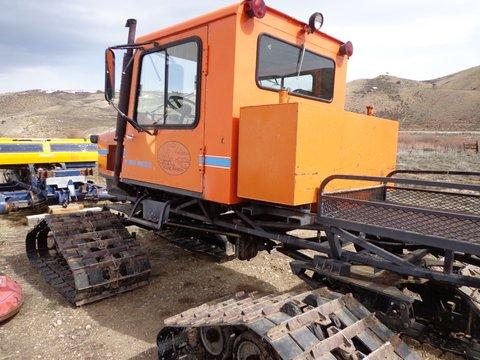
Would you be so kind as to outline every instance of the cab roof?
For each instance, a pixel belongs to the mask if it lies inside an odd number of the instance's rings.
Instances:
[[[209,23],[233,15],[242,14],[244,11],[244,0],[243,2],[231,5],[199,16],[191,19],[150,33],[139,37],[136,39],[136,43],[143,43],[152,41],[167,36],[171,36],[193,28],[208,24]],[[307,24],[284,13],[276,9],[267,6],[267,13],[273,13],[291,23],[297,24],[302,29]],[[319,31],[314,31],[341,45],[343,42],[329,35]],[[263,19],[257,19],[261,21]]]

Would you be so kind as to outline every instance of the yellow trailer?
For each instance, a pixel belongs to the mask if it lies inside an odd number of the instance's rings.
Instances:
[[[97,146],[86,139],[79,138],[75,139],[21,138],[0,138],[0,166],[4,165],[15,166],[15,165],[65,163],[96,163],[98,159]]]
[[[57,204],[66,205],[73,201],[111,199],[102,188],[95,184],[86,177],[93,174],[93,170],[96,166],[98,157],[97,146],[88,139],[8,138],[0,138],[0,174],[3,178],[0,182],[0,214],[7,213],[14,210],[48,204]]]

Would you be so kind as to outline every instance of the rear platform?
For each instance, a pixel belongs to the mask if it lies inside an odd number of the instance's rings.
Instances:
[[[389,270],[392,265],[408,275],[432,277],[437,280],[444,280],[459,284],[480,287],[480,279],[466,277],[456,274],[453,267],[455,258],[477,266],[480,253],[480,239],[478,233],[480,226],[480,185],[389,177],[385,178],[356,176],[332,176],[325,181],[320,188],[318,211],[318,221],[331,230],[335,236],[344,241],[351,242],[361,247],[368,244],[365,249],[379,256],[382,260],[375,259],[376,266]],[[443,257],[443,273],[438,273],[418,271],[399,257],[375,245],[375,238],[381,238],[392,246],[413,247],[428,249],[430,253]],[[356,190],[331,193],[323,191],[329,183],[338,180],[355,182],[362,181],[380,185]],[[340,248],[334,248],[334,252],[341,252]],[[469,176],[480,176],[472,172]]]

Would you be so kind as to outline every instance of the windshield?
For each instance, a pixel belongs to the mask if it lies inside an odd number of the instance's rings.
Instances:
[[[333,99],[334,77],[335,64],[333,60],[313,53],[307,50],[303,54],[303,49],[266,35],[261,35],[259,39],[258,61],[257,68],[257,81],[260,87],[273,90],[288,89],[292,94],[307,96],[329,101]]]
[[[150,126],[172,125],[177,126],[190,126],[195,123],[197,116],[198,72],[199,46],[195,40],[145,54],[142,58],[138,100],[136,118],[139,125]]]

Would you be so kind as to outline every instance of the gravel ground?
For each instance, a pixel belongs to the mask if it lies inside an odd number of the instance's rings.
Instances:
[[[240,291],[279,292],[291,290],[301,291],[306,289],[305,285],[290,273],[287,257],[275,252],[270,255],[262,253],[250,262],[233,261],[218,264],[200,256],[191,254],[170,244],[164,239],[137,228],[130,230],[137,231],[139,240],[149,251],[153,267],[150,285],[122,295],[79,308],[74,308],[55,292],[29,264],[24,251],[24,239],[28,229],[25,220],[26,212],[0,216],[0,271],[12,276],[21,284],[25,293],[25,303],[20,313],[8,322],[0,325],[0,359],[92,359],[101,358],[132,359],[155,359],[155,339],[164,318],[205,302]],[[479,157],[461,154],[454,157],[450,154],[442,156],[436,154],[434,158],[439,168],[455,168],[459,170],[479,170]],[[401,168],[421,167],[425,164],[431,165],[432,154],[410,154],[400,155]],[[453,358],[450,354],[444,355],[437,349],[410,339],[409,343],[413,345],[424,359]]]

